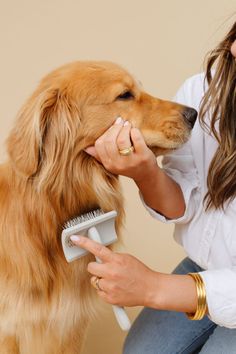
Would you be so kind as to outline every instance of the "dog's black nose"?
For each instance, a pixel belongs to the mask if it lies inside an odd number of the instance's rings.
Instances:
[[[189,124],[190,122],[191,127],[193,128],[195,122],[198,114],[196,110],[192,108],[186,108],[183,113],[183,115],[185,119]]]

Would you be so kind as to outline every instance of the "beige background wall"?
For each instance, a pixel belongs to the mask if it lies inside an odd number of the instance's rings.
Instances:
[[[235,20],[235,0],[144,0],[101,0],[97,1],[87,0],[0,0],[0,43],[1,47],[0,66],[0,134],[1,158],[4,157],[4,141],[12,124],[17,111],[42,76],[52,69],[66,62],[82,59],[107,59],[122,64],[139,78],[147,91],[154,95],[170,99],[185,78],[202,70],[203,59],[207,51],[213,47]],[[142,207],[134,183],[124,178],[122,180],[126,202],[127,221],[124,233],[124,250],[131,253],[156,270],[169,272],[184,255],[182,249],[173,242],[172,235],[173,227],[162,225],[151,218]],[[110,306],[105,305],[99,317],[91,324],[83,354],[120,354],[124,336],[115,321]],[[128,311],[131,318],[135,317],[140,309],[136,308]]]

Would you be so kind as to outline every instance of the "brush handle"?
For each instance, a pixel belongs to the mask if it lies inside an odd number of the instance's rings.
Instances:
[[[124,308],[116,305],[112,305],[113,311],[117,320],[117,321],[120,326],[122,330],[127,331],[130,329],[131,325],[130,321],[128,317]],[[92,226],[88,231],[88,237],[94,241],[95,241],[102,244],[102,240],[96,228],[97,227]],[[96,256],[96,260],[98,263],[102,263],[100,259],[97,257]]]
[[[113,311],[115,315],[117,321],[123,331],[128,331],[130,329],[131,325],[129,318],[124,308],[116,305],[112,305]]]

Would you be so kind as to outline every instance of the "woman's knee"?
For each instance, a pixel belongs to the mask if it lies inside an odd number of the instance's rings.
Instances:
[[[141,312],[135,321],[132,327],[125,340],[123,350],[123,354],[144,354],[142,353],[151,354],[155,354],[159,353],[164,354],[164,350],[162,347],[161,342],[163,339],[163,335],[164,335],[161,323],[163,319],[164,312],[152,309],[146,308],[141,311]],[[157,352],[157,347],[159,349]]]
[[[208,353],[220,354],[224,353],[225,354],[235,354],[236,352],[236,329],[231,329],[217,326],[214,331],[206,342],[205,344],[200,352],[200,354],[210,354]]]

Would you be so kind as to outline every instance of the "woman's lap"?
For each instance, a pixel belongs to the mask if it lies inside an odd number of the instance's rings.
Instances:
[[[205,317],[200,321],[192,321],[187,318],[185,314],[171,311],[161,311],[148,308],[144,308],[134,323],[127,337],[125,342],[123,354],[191,354],[195,353],[208,354],[230,354],[236,353],[236,330],[232,330],[218,326]],[[186,274],[189,272],[197,272],[202,270],[198,266],[189,259],[187,257],[174,271],[175,274]]]
[[[133,326],[126,340],[124,354],[175,354],[179,353],[183,354],[192,353],[203,344],[214,329],[214,325],[206,318],[201,321],[192,321],[190,322],[184,314],[175,312],[161,311],[145,308],[138,317]]]

